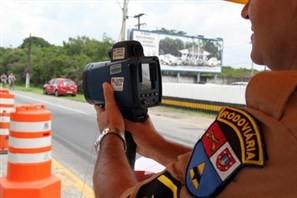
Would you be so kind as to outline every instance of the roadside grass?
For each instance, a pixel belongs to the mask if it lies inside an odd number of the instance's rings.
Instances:
[[[26,88],[24,84],[24,86],[18,85],[16,85],[15,88],[15,90],[21,91],[25,91],[39,94],[43,94],[43,90],[40,88],[32,87]]]
[[[21,91],[25,91],[34,93],[39,94],[43,94],[43,89],[41,88],[36,87],[32,87],[26,88],[25,85],[17,85],[16,87],[15,85],[15,90]],[[65,99],[77,101],[82,102],[86,102],[86,101],[83,94],[79,94],[79,92],[75,97],[70,95],[68,96],[59,96],[64,98],[62,99]],[[51,96],[55,97],[54,95]]]

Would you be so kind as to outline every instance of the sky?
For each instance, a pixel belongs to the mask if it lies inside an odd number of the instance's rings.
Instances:
[[[30,35],[42,38],[52,44],[62,46],[64,40],[67,42],[70,37],[75,38],[79,36],[86,36],[93,39],[102,40],[104,33],[115,41],[119,41],[122,22],[122,14],[123,0],[0,0],[0,47],[17,47],[21,45],[24,39]],[[133,16],[143,13],[146,14],[140,18],[140,23],[146,23],[140,28],[144,30],[154,30],[163,28],[171,30],[184,31],[189,36],[193,36],[202,35],[206,38],[223,38],[224,42],[223,61],[223,65],[227,65],[236,68],[254,68],[260,70],[264,67],[253,64],[250,59],[251,42],[250,37],[251,33],[250,22],[241,18],[240,13],[243,5],[219,0],[130,0],[128,6],[128,16],[126,29],[135,29],[138,22]]]

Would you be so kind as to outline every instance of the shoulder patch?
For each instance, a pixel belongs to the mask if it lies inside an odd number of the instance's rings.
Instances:
[[[213,196],[219,192],[228,182],[232,177],[236,175],[237,171],[246,166],[256,166],[263,167],[265,159],[265,150],[262,135],[258,127],[256,120],[248,113],[244,110],[232,107],[224,107],[219,113],[216,119],[196,144],[189,162],[186,172],[186,187],[191,194],[196,197],[208,197]]]
[[[179,198],[180,190],[182,186],[182,183],[176,179],[167,171],[163,172],[163,173],[153,180],[141,186],[137,194],[137,197],[146,197],[163,198],[168,197]]]

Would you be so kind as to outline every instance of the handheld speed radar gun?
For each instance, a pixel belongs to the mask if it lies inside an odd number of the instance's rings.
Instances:
[[[104,62],[89,63],[84,69],[83,80],[84,96],[87,101],[92,104],[104,105],[105,104],[102,86],[103,82],[110,82],[114,90],[115,99],[119,107],[124,118],[134,121],[144,121],[147,117],[147,108],[161,104],[162,93],[162,89],[160,67],[159,59],[155,56],[144,56],[142,45],[137,41],[129,40],[131,41],[124,41],[114,44],[108,55],[112,61]]]
[[[113,46],[109,53],[111,61],[107,62],[102,62],[90,63],[85,67],[83,75],[83,85],[85,98],[90,104],[105,105],[102,83],[107,82],[111,83],[114,90],[115,99],[124,118],[134,121],[145,121],[148,117],[147,113],[148,107],[152,107],[161,104],[162,90],[160,66],[158,57],[154,56],[144,57],[143,48],[139,42],[135,41],[123,41],[115,44]],[[136,156],[136,145],[130,132],[126,131],[125,136],[127,147],[126,155],[132,168],[134,167]]]

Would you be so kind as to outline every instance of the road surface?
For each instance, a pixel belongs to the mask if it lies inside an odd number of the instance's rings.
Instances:
[[[28,92],[15,91],[15,105],[34,104],[44,104],[51,113],[52,117],[53,173],[62,179],[62,198],[72,197],[91,197],[92,193],[92,178],[93,170],[96,158],[96,154],[92,144],[96,139],[98,135],[98,129],[96,121],[96,113],[93,106],[85,102],[80,102],[69,100],[65,97],[58,97],[36,94]],[[169,139],[186,145],[193,146],[203,131],[205,131],[213,119],[212,117],[201,117],[196,114],[184,112],[184,113],[173,111],[163,107],[154,107],[149,110],[150,117],[159,132]],[[1,162],[5,161],[2,155]]]

